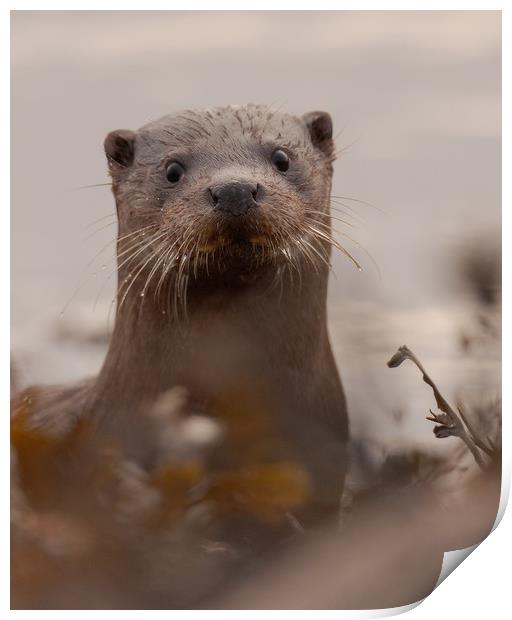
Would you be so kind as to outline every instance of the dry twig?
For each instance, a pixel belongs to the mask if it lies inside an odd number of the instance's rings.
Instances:
[[[492,455],[492,449],[485,445],[474,432],[459,406],[459,416],[442,395],[439,390],[418,359],[406,345],[400,347],[397,351],[387,363],[388,367],[395,368],[399,366],[407,359],[413,362],[421,372],[423,376],[423,381],[429,385],[433,390],[439,412],[434,412],[430,409],[430,415],[425,418],[437,424],[433,429],[434,433],[437,438],[443,438],[451,436],[459,437],[467,446],[480,468],[486,470],[486,465],[480,450],[488,455]]]

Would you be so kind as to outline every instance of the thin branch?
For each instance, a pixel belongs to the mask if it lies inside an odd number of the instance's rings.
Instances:
[[[432,389],[436,400],[437,406],[441,413],[435,413],[430,409],[430,415],[425,418],[437,424],[433,429],[434,433],[437,438],[442,438],[453,436],[459,437],[466,445],[471,452],[475,460],[481,469],[485,470],[486,468],[484,460],[478,448],[487,453],[487,449],[481,447],[481,443],[475,435],[464,416],[464,415],[459,416],[442,395],[418,359],[410,349],[405,345],[400,347],[397,351],[387,363],[388,368],[395,368],[401,365],[404,361],[408,359],[414,363],[422,373],[423,381],[429,385]],[[465,430],[467,426],[469,433]]]

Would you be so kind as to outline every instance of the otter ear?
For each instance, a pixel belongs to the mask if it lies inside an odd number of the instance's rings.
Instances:
[[[306,114],[302,117],[308,129],[313,145],[321,150],[325,150],[331,142],[333,129],[331,116],[327,112],[319,111],[314,111]]]
[[[109,133],[105,139],[104,144],[104,148],[110,167],[117,166],[124,168],[128,167],[132,164],[134,157],[134,152],[135,132],[128,130],[117,130]]]

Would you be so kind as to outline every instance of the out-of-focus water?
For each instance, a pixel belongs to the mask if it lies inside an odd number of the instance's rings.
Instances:
[[[455,277],[455,258],[468,243],[498,244],[500,236],[501,166],[501,25],[499,12],[133,12],[13,12],[12,17],[12,347],[22,381],[60,382],[96,372],[104,356],[107,319],[115,281],[112,243],[116,230],[113,218],[90,224],[115,210],[109,187],[77,188],[108,181],[101,142],[108,131],[118,128],[136,128],[153,118],[182,108],[252,102],[265,103],[299,114],[321,108],[333,114],[341,155],[336,165],[333,195],[345,197],[353,226],[341,229],[338,237],[366,267],[360,274],[344,258],[335,257],[330,293],[331,337],[348,394],[354,431],[396,442],[412,434],[420,440],[431,437],[423,416],[434,401],[414,368],[389,371],[384,364],[399,345],[406,343],[417,353],[449,397],[468,390],[498,393],[500,364],[498,346],[463,355],[458,345],[459,331],[474,322],[474,307]],[[399,431],[390,421],[400,410],[406,413]],[[359,242],[379,265],[380,277],[364,250],[341,233]],[[377,209],[351,199],[371,202]]]

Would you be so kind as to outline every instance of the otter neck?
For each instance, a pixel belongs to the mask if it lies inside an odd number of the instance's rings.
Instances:
[[[134,285],[122,304],[119,298],[115,325],[106,359],[95,386],[92,407],[100,419],[109,417],[111,411],[133,413],[148,407],[163,392],[177,385],[184,386],[199,399],[206,401],[214,394],[241,384],[275,386],[280,389],[306,372],[314,374],[314,362],[328,344],[326,324],[327,267],[313,268],[309,264],[301,266],[301,278],[285,269],[276,282],[275,272],[264,274],[252,281],[219,282],[217,286],[198,281],[189,282],[187,317],[174,317],[150,291],[140,296],[140,287]],[[124,274],[120,272],[120,283]]]

